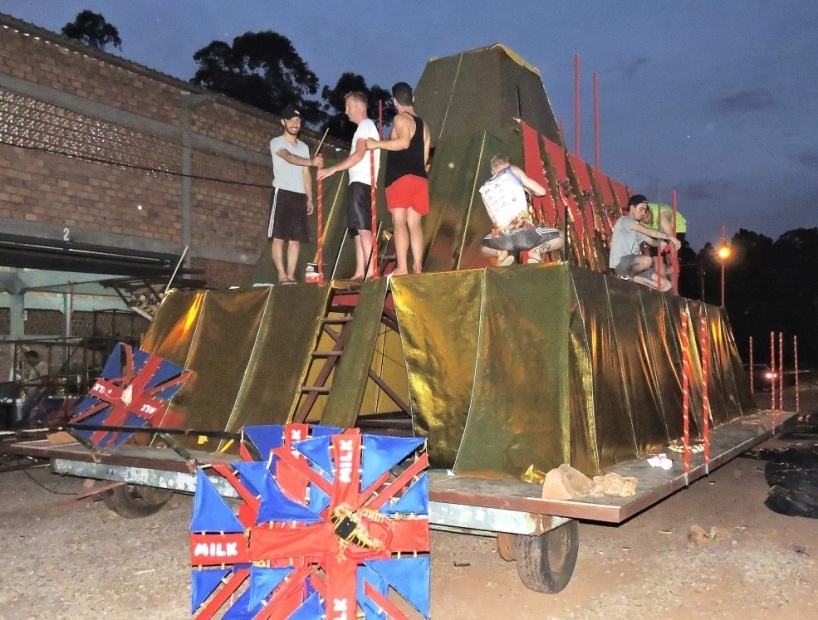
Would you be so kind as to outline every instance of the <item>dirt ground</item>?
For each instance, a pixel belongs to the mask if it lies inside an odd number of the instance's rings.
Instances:
[[[565,591],[552,595],[529,592],[518,579],[515,563],[503,561],[496,552],[494,539],[436,532],[432,536],[432,617],[438,619],[613,619],[661,617],[665,619],[720,618],[765,619],[818,617],[814,586],[818,581],[818,520],[777,515],[762,505],[767,493],[762,461],[741,457],[618,527],[580,523],[580,552],[574,576]],[[189,619],[188,528],[193,499],[176,495],[158,514],[142,519],[123,519],[110,512],[102,503],[78,502],[71,497],[82,490],[82,481],[53,475],[45,467],[28,470],[0,473],[0,606],[0,618],[11,620],[35,618],[77,619]],[[692,525],[716,534],[707,544],[698,545],[688,541]],[[818,390],[806,393],[802,411],[818,409]]]

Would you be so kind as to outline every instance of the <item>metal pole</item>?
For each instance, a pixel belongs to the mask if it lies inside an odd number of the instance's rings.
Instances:
[[[720,257],[721,259],[721,307],[725,307],[725,263],[726,259],[724,257]],[[722,230],[721,241],[721,245],[720,250],[725,247],[725,228],[723,225]]]
[[[575,78],[575,103],[574,107],[575,119],[575,138],[574,153],[578,158],[580,155],[580,84],[580,80],[579,76],[580,70],[580,54],[575,54],[574,70]]]
[[[749,338],[749,352],[750,374],[750,386],[751,394],[754,393],[754,375],[753,352],[753,338],[751,335]]]

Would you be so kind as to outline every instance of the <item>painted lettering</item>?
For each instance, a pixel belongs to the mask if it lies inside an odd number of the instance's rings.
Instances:
[[[333,599],[333,620],[348,620],[348,615],[347,613],[348,609],[348,599]]]

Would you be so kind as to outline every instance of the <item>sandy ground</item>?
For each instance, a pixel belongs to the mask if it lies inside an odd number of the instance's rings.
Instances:
[[[532,593],[520,583],[514,562],[505,562],[495,553],[495,539],[433,532],[432,617],[438,619],[649,618],[686,619],[696,618],[789,619],[818,617],[818,601],[813,590],[818,580],[818,520],[777,515],[762,505],[767,493],[762,461],[739,458],[619,527],[581,523],[579,556],[574,576],[564,592],[552,595]],[[11,620],[32,618],[101,619],[189,619],[188,526],[192,504],[191,497],[176,496],[159,513],[143,519],[125,520],[108,511],[102,503],[76,502],[71,496],[83,490],[81,480],[56,476],[44,468],[0,473],[0,603],[0,618]],[[717,536],[702,546],[688,541],[694,524]]]

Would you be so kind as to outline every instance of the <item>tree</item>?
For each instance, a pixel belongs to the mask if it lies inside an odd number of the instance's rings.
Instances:
[[[64,36],[74,39],[99,50],[104,50],[109,44],[121,50],[122,44],[117,28],[111,24],[101,15],[87,9],[77,14],[74,22],[66,24],[61,31]]]
[[[383,125],[390,124],[396,113],[394,109],[388,105],[391,100],[391,94],[385,89],[377,85],[368,87],[363,76],[350,72],[345,72],[340,77],[334,88],[324,87],[322,91],[322,96],[325,102],[324,109],[330,117],[323,127],[329,130],[329,134],[337,138],[347,141],[351,141],[356,128],[355,124],[348,120],[344,112],[345,106],[345,95],[350,92],[357,91],[366,95],[368,102],[368,116],[378,121],[378,102],[383,102]]]
[[[285,107],[291,104],[300,108],[305,121],[319,125],[326,117],[319,101],[307,99],[307,95],[315,95],[318,91],[318,79],[298,53],[289,38],[272,31],[257,32],[247,32],[233,39],[232,45],[222,41],[214,41],[194,54],[194,60],[200,65],[191,82],[275,114],[280,114]]]

